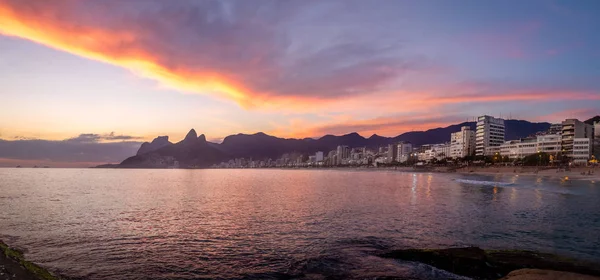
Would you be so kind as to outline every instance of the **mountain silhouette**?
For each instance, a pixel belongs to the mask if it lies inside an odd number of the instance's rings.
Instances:
[[[182,167],[192,168],[193,167],[208,167],[213,164],[222,161],[230,156],[217,149],[208,143],[204,134],[197,136],[196,132],[193,128],[182,141],[174,144],[168,144],[155,150],[143,153],[142,154],[138,151],[137,155],[126,159],[119,165],[120,167],[143,168],[163,168],[173,166],[177,163]]]
[[[592,125],[593,125],[598,122],[600,122],[600,115],[598,115],[596,116],[591,118],[585,121],[585,123]]]
[[[156,138],[151,142],[143,142],[141,146],[137,153],[137,155],[139,155],[154,151],[166,146],[172,145],[172,144],[169,140],[169,136],[160,136]]]
[[[162,136],[155,139],[150,143],[144,143],[136,155],[123,161],[119,166],[124,167],[162,168],[171,166],[178,162],[180,167],[208,167],[214,164],[236,158],[251,158],[255,160],[275,159],[286,153],[296,152],[304,154],[310,154],[320,151],[327,152],[335,149],[340,145],[344,145],[354,148],[362,147],[375,148],[404,141],[409,142],[416,146],[439,143],[449,142],[451,133],[459,131],[462,126],[468,126],[475,131],[476,122],[466,122],[445,127],[421,131],[406,132],[395,137],[385,137],[374,134],[367,139],[355,132],[339,136],[327,135],[317,139],[307,138],[303,139],[281,138],[265,134],[261,132],[253,134],[239,134],[227,136],[220,144],[208,142],[203,134],[198,137],[195,130],[191,129],[183,140],[174,144],[168,141],[168,137]],[[513,140],[526,137],[549,129],[551,123],[533,123],[521,120],[505,120],[506,134],[505,140]]]

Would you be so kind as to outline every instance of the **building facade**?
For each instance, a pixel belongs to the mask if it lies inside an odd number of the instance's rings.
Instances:
[[[475,131],[471,130],[470,126],[463,126],[459,132],[452,133],[451,135],[450,152],[448,156],[455,159],[473,155],[475,152]]]
[[[529,138],[527,139],[515,140],[506,142],[500,146],[500,152],[499,152],[502,157],[508,156],[512,160],[520,159],[529,155],[534,154],[538,152],[537,145],[538,147],[537,138]]]
[[[337,161],[336,161],[338,165],[343,164],[349,159],[350,155],[350,148],[347,146],[341,145],[337,147],[336,157]]]
[[[429,162],[433,160],[433,159],[440,160],[445,159],[443,158],[449,157],[451,148],[451,144],[449,143],[444,143],[442,144],[437,144],[429,145],[431,146],[427,149],[419,153],[418,157],[420,161],[424,161]]]
[[[572,162],[576,164],[586,164],[590,160],[592,153],[593,143],[593,139],[587,138],[574,138],[573,143]]]
[[[542,152],[551,155],[555,158],[561,151],[561,135],[557,134],[548,134],[546,135],[539,135],[534,138],[527,138],[518,140],[508,141],[501,145],[499,153],[503,157],[507,156],[512,160],[521,159],[527,156]]]
[[[554,158],[561,152],[562,144],[561,139],[561,135],[559,134],[548,134],[546,135],[541,135],[537,137],[537,149],[539,152],[546,153],[553,156]]]
[[[396,160],[401,163],[407,162],[408,161],[413,150],[413,147],[411,143],[403,142],[397,144],[397,153]]]
[[[503,119],[491,117],[486,115],[478,117],[475,139],[475,152],[477,156],[494,155],[490,152],[498,150],[490,147],[498,147],[504,143],[505,135],[505,125]]]
[[[600,160],[600,121],[598,122],[596,122],[594,126],[594,134],[593,155],[594,155],[596,160]]]
[[[561,139],[562,145],[562,152],[571,162],[578,163],[583,163],[590,159],[593,145],[594,134],[594,128],[593,126],[580,121],[576,119],[568,119],[562,122],[562,135]],[[578,145],[577,154],[575,154],[575,143],[577,139]],[[588,154],[584,156],[583,152],[587,149],[588,150]],[[583,143],[587,142],[581,139],[588,139],[587,144]],[[587,148],[584,148],[583,147],[587,145]]]
[[[316,151],[315,158],[316,162],[323,162],[324,160],[324,153],[322,151],[318,151],[317,153]]]
[[[391,163],[396,161],[398,153],[398,145],[394,144],[390,144],[388,145],[387,156],[388,162]]]

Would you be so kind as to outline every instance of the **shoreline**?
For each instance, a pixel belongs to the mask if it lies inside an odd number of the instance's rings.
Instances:
[[[525,250],[485,250],[478,247],[460,247],[458,248],[434,249],[414,249],[392,250],[379,255],[383,258],[419,262],[459,275],[479,279],[508,279],[512,280],[539,279],[591,279],[596,280],[600,279],[600,269],[598,263],[591,262],[568,258],[557,255]]]
[[[544,177],[546,178],[561,179],[566,181],[571,180],[584,180],[594,182],[600,182],[600,168],[596,167],[580,167],[572,168],[568,171],[556,168],[552,168],[544,167],[540,168],[534,167],[466,167],[456,170],[456,173],[463,174],[490,175],[506,175],[527,176]]]
[[[458,275],[477,279],[526,280],[559,279],[575,279],[600,280],[600,268],[599,263],[569,258],[563,256],[526,250],[485,250],[478,247],[453,247],[438,249],[406,249],[396,250],[392,249],[376,255],[381,258],[421,263]],[[25,259],[22,252],[12,248],[0,240],[0,280],[54,280],[69,279],[57,276],[46,269]]]
[[[23,254],[24,253],[16,249],[12,248],[1,240],[0,241],[0,280],[60,280],[65,278],[59,277],[42,267],[25,259]]]
[[[122,168],[118,167],[100,168],[91,167],[89,168],[73,168],[76,169],[100,169],[123,170],[324,170],[336,170],[341,171],[345,170],[364,171],[392,171],[412,173],[436,173],[486,175],[506,175],[529,176],[541,177],[566,180],[579,180],[595,182],[600,182],[600,166],[594,167],[576,167],[572,168],[568,171],[560,170],[554,167],[549,167],[519,166],[515,167],[509,166],[475,166],[465,167],[443,166],[428,166],[416,167],[408,166],[386,167],[349,166],[343,167],[339,166],[337,167],[279,167],[257,168],[158,168]],[[592,171],[592,174],[588,174],[587,171]],[[15,167],[5,167],[9,169]],[[57,170],[63,168],[53,168]]]

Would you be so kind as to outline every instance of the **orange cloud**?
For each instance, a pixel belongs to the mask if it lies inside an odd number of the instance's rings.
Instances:
[[[591,117],[598,115],[600,115],[600,109],[596,108],[580,108],[574,109],[564,110],[541,116],[533,118],[538,121],[557,122],[570,118],[574,118],[582,120],[586,120]]]
[[[0,0],[0,34],[21,38],[76,55],[128,69],[141,77],[158,81],[163,86],[187,92],[206,94],[233,101],[246,108],[259,107],[263,110],[286,114],[302,112],[327,115],[328,120],[317,126],[310,121],[297,121],[288,128],[275,126],[276,135],[305,136],[317,136],[323,133],[337,133],[352,128],[364,133],[396,133],[412,129],[423,129],[449,123],[432,119],[428,122],[408,123],[382,117],[390,114],[403,115],[414,113],[430,115],[431,111],[440,111],[446,105],[466,103],[484,103],[518,101],[527,102],[533,101],[548,102],[560,100],[600,100],[599,92],[522,90],[499,85],[458,84],[435,83],[441,75],[447,77],[448,73],[427,73],[429,64],[408,59],[398,60],[397,49],[391,56],[377,56],[390,50],[347,43],[324,48],[321,52],[299,54],[297,58],[285,52],[290,43],[284,38],[275,38],[270,27],[274,24],[236,14],[236,20],[218,19],[211,22],[207,14],[222,12],[221,6],[214,10],[185,7],[146,12],[134,7],[135,12],[123,12],[128,1],[44,1]],[[418,86],[406,79],[413,87],[390,90],[389,82],[417,68],[417,80],[425,80]],[[518,32],[513,43],[538,29],[538,25],[533,24]],[[345,120],[333,120],[332,116],[341,113],[356,116]],[[203,5],[218,5],[218,1],[197,1]],[[220,125],[227,128],[240,130],[233,125]],[[223,136],[229,131],[217,131],[216,135]],[[244,0],[235,5],[244,5]]]
[[[379,86],[419,63],[388,57],[377,57],[385,51],[367,46],[348,44],[333,45],[318,52],[291,58],[285,54],[286,46],[281,46],[272,27],[274,23],[259,20],[244,13],[244,7],[236,7],[235,12],[240,12],[236,22],[227,21],[219,2],[198,3],[201,7],[183,7],[175,5],[150,11],[137,7],[129,7],[133,12],[126,9],[128,3],[63,1],[59,2],[37,1],[0,0],[0,34],[26,39],[56,49],[130,70],[141,77],[158,81],[163,86],[186,92],[206,94],[233,101],[245,108],[265,108],[300,107],[325,100],[330,102],[341,96],[346,97],[364,94],[377,90]],[[219,14],[218,19],[212,19],[211,13]],[[291,61],[284,63],[285,58]]]
[[[172,88],[189,92],[218,94],[222,98],[231,99],[245,106],[252,106],[264,101],[259,95],[250,93],[239,83],[221,73],[206,70],[190,72],[184,69],[170,69],[160,64],[157,57],[143,48],[137,47],[138,36],[135,32],[127,30],[115,30],[96,28],[92,26],[73,24],[68,25],[60,20],[60,14],[50,6],[56,3],[49,3],[44,14],[30,13],[25,10],[18,10],[6,3],[0,3],[0,34],[22,38],[53,48],[87,58],[119,66],[130,70],[141,77],[159,81],[162,85]],[[128,46],[127,51],[122,51],[124,45]]]

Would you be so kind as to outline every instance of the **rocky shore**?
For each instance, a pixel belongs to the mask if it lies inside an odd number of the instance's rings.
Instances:
[[[433,249],[414,249],[394,250],[381,254],[379,257],[423,263],[459,275],[481,280],[493,279],[510,280],[546,280],[553,279],[569,280],[573,279],[586,280],[600,280],[600,265],[588,262],[566,258],[550,254],[519,250],[486,250],[476,247],[469,247],[465,248]],[[57,280],[64,279],[35,264],[24,259],[22,252],[11,248],[0,240],[0,280]]]
[[[61,279],[40,266],[28,261],[24,259],[23,253],[15,249],[11,248],[6,244],[0,240],[0,280],[59,280]]]
[[[382,254],[381,257],[423,263],[460,275],[476,279],[532,280],[539,279],[595,279],[600,280],[600,266],[596,264],[562,257],[550,254],[518,250],[485,250],[475,247],[465,248],[435,249],[417,249],[395,250]]]

